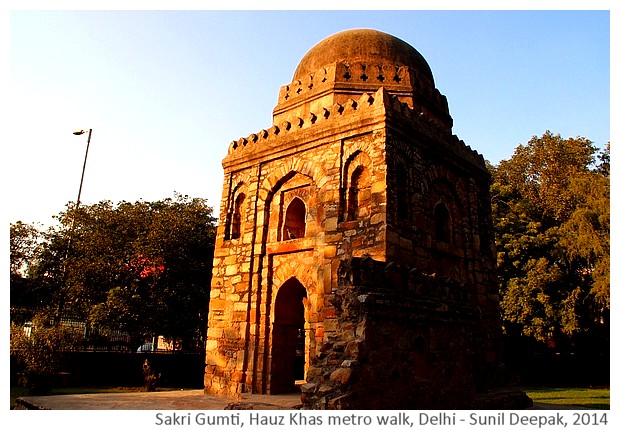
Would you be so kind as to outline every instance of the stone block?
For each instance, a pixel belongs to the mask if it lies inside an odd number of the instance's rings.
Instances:
[[[239,332],[238,329],[234,328],[229,328],[224,330],[224,337],[227,339],[238,339],[241,337]]]
[[[328,243],[338,243],[342,240],[343,236],[343,232],[334,232],[330,234],[328,233],[325,234],[325,242]]]
[[[302,394],[314,392],[317,386],[317,384],[315,383],[306,383],[301,386],[301,390]]]
[[[240,302],[238,301],[233,303],[233,311],[246,311],[248,306],[247,302]]]
[[[345,348],[344,355],[350,360],[358,360],[360,357],[360,349],[361,343],[358,341],[350,341]]]
[[[387,222],[386,221],[386,214],[384,213],[378,213],[371,216],[370,223],[372,225],[374,225]]]
[[[209,307],[210,311],[213,310],[224,310],[226,307],[227,302],[225,300],[217,298],[213,298],[210,300]]]
[[[338,368],[330,374],[329,380],[333,382],[345,385],[351,383],[351,378],[353,374],[353,368]]]
[[[324,230],[327,232],[333,232],[337,230],[338,224],[338,218],[336,217],[331,217],[324,220]],[[326,239],[327,241],[327,236]]]
[[[383,194],[386,190],[386,182],[384,181],[377,181],[372,183],[371,187],[371,191],[374,195],[376,193],[380,194]]]
[[[213,351],[217,349],[218,345],[218,344],[217,340],[212,339],[208,339],[206,343],[206,350],[209,351]]]
[[[329,245],[324,247],[323,256],[327,259],[334,258],[336,255],[337,251],[337,247],[334,245]]]

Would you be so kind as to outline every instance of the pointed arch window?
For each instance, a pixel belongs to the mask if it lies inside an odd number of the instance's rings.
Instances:
[[[398,217],[399,220],[404,223],[409,220],[408,188],[409,187],[407,171],[401,164],[396,167],[396,202]]]
[[[444,203],[440,201],[435,207],[434,212],[435,234],[435,240],[439,242],[448,243],[452,243],[452,222],[450,213],[448,209]]]
[[[285,219],[283,227],[283,235],[282,233],[283,240],[287,240],[301,238],[305,236],[306,222],[306,207],[303,201],[299,198],[295,197],[286,209]]]
[[[245,193],[240,193],[235,200],[234,209],[232,217],[231,227],[231,231],[230,235],[231,239],[238,239],[241,235],[242,213],[243,203],[245,199]]]
[[[351,176],[347,199],[347,221],[355,220],[360,217],[362,211],[360,210],[366,203],[367,197],[365,192],[368,185],[368,174],[367,169],[362,166],[358,166],[353,172]]]
[[[346,221],[354,221],[371,216],[373,207],[372,201],[371,180],[373,175],[372,160],[364,151],[357,150],[349,157],[345,163],[343,172],[344,176],[343,187],[340,191],[339,222]]]

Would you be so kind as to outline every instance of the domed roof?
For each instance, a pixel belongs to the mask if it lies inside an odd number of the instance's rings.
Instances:
[[[298,65],[292,80],[300,79],[331,63],[338,62],[364,62],[384,64],[392,64],[398,66],[408,66],[422,73],[434,83],[431,70],[427,62],[417,50],[402,40],[386,33],[370,29],[353,29],[337,33],[322,40],[307,52]]]

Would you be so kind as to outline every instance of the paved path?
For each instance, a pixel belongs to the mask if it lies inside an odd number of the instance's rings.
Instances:
[[[76,394],[41,396],[27,396],[19,398],[16,403],[19,409],[77,410],[214,410],[235,409],[259,409],[263,410],[276,409],[296,409],[301,405],[300,394],[271,395],[243,394],[241,398],[237,400],[230,398],[204,395],[203,390],[180,390],[176,391],[148,392]]]
[[[181,390],[177,391],[114,393],[73,394],[69,395],[31,396],[20,397],[17,401],[18,409],[69,410],[201,410],[250,409],[263,410],[290,409],[300,409],[301,402],[299,394],[271,395],[244,394],[237,400],[230,398],[205,395],[202,390]],[[586,409],[534,402],[534,406],[528,409],[541,410]]]

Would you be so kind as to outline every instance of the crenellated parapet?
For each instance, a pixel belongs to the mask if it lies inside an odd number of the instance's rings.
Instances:
[[[335,122],[347,116],[357,114],[381,104],[376,104],[377,96],[382,98],[383,90],[380,90],[373,94],[369,94],[365,93],[356,99],[349,99],[345,104],[337,103],[327,107],[320,107],[310,112],[306,115],[293,118],[286,119],[274,124],[268,129],[264,129],[257,133],[253,133],[249,136],[241,138],[230,143],[228,151],[229,156],[240,151],[251,150],[263,144],[267,144],[275,139],[317,126],[325,124],[327,122]]]
[[[312,73],[305,75],[297,75],[291,83],[280,88],[278,103],[273,112],[274,120],[303,112],[308,106],[325,105],[326,100],[331,103],[343,103],[349,97],[364,93],[373,93],[382,87],[403,102],[407,103],[409,107],[430,112],[446,127],[451,128],[452,120],[449,114],[447,98],[436,89],[432,80],[425,73],[407,66],[388,63],[364,62],[335,62],[322,67]]]
[[[382,87],[372,93],[364,93],[356,98],[349,98],[345,103],[335,103],[328,106],[316,106],[303,115],[287,118],[275,123],[269,128],[231,142],[228,149],[228,157],[238,157],[250,151],[257,151],[274,141],[301,131],[305,131],[313,127],[346,123],[348,116],[359,115],[374,109],[379,109],[390,114],[399,116],[400,120],[410,123],[413,128],[427,135],[445,142],[454,150],[458,151],[460,155],[475,164],[484,167],[484,158],[476,151],[457,137],[431,112],[420,106],[411,107],[409,103],[401,101],[397,96],[392,94]]]
[[[290,83],[291,84],[281,86],[280,89],[278,99],[278,106],[286,104],[308,96],[308,94],[316,94],[328,89],[330,89],[335,81],[336,69],[335,65],[330,65],[315,72],[314,74],[308,75],[302,79],[297,79]]]
[[[448,145],[450,150],[454,151],[461,157],[469,161],[473,164],[486,170],[484,157],[477,151],[467,144],[456,135],[452,134],[451,130],[446,128],[442,122],[437,120],[433,113],[421,108],[410,108],[408,104],[400,101],[395,97],[389,96],[389,101],[386,103],[391,111],[400,116],[404,123],[409,123],[413,129],[437,140],[437,142],[444,142]]]
[[[429,86],[433,87],[427,79],[416,76],[416,71],[410,71],[409,67],[403,66],[355,63],[351,64],[339,63],[334,63],[318,70],[314,73],[295,80],[289,84],[281,87],[278,100],[278,108],[282,108],[299,100],[306,100],[310,95],[318,94],[322,91],[329,90],[336,86],[341,89],[348,87],[359,89],[364,87],[371,88],[383,87],[391,91],[411,92],[413,88],[429,93]]]

